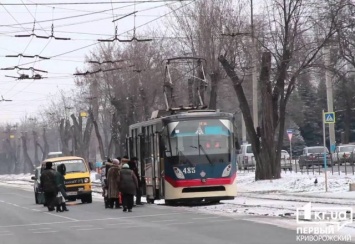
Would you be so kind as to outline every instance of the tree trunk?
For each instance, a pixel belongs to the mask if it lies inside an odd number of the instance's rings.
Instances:
[[[38,140],[38,136],[36,131],[33,131],[33,135],[34,149],[34,164],[35,166],[39,166],[40,164],[40,162],[38,154],[38,144],[39,144]]]
[[[210,95],[209,108],[212,109],[216,109],[217,107],[217,98],[218,86],[218,82],[220,78],[219,73],[217,72],[210,74],[211,80],[211,88]]]
[[[22,142],[23,151],[25,167],[24,169],[24,173],[28,173],[32,172],[35,168],[31,159],[28,154],[27,141],[27,132],[26,132],[21,136]]]
[[[195,105],[194,102],[193,89],[194,79],[188,79],[188,102],[190,106],[194,106]]]
[[[69,145],[68,144],[70,137],[70,123],[68,120],[62,119],[61,118],[60,125],[60,131],[59,129],[61,142],[62,148],[62,152],[64,156],[66,156],[70,155]]]
[[[242,82],[228,61],[222,56],[218,58],[232,82],[245,120],[246,128],[252,147],[256,163],[256,167],[255,180],[274,179],[280,178],[280,174],[276,166],[277,162],[275,143],[275,111],[277,108],[273,102],[272,89],[270,80],[271,60],[271,53],[265,52],[262,56],[262,60],[260,77],[262,93],[262,101],[263,107],[262,112],[261,135],[261,143],[254,127],[251,112],[242,86]]]
[[[104,160],[105,156],[104,149],[103,141],[100,133],[98,124],[95,118],[94,117],[93,111],[91,110],[90,109],[89,114],[93,123],[96,135],[98,141],[100,154],[101,158],[101,160]]]
[[[44,146],[42,158],[42,161],[46,159],[48,155],[49,151],[49,146],[46,133],[46,128],[43,128],[43,134],[42,134]]]

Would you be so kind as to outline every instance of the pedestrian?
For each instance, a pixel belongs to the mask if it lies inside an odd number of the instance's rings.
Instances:
[[[66,202],[65,201],[67,198],[65,182],[66,167],[65,164],[60,164],[57,168],[57,183],[59,192],[61,195],[62,199],[59,200],[57,204],[57,212],[69,211],[66,206]]]
[[[107,183],[106,170],[106,162],[103,162],[101,169],[101,182],[102,192],[102,196],[104,199],[105,208],[107,208],[109,207],[109,203],[107,195],[108,187]]]
[[[133,171],[130,169],[128,164],[124,164],[120,172],[119,187],[120,191],[122,194],[123,211],[126,212],[128,209],[128,212],[132,212],[133,205],[134,201],[134,195],[136,194],[136,190],[138,187],[138,180],[135,175]]]
[[[144,205],[141,202],[141,197],[142,193],[141,190],[142,185],[141,180],[139,175],[138,164],[138,158],[136,157],[132,157],[129,163],[129,168],[134,172],[136,177],[138,181],[138,186],[136,190],[136,205]]]
[[[46,205],[48,209],[48,211],[54,211],[55,209],[58,191],[56,177],[56,172],[53,168],[52,170],[53,163],[51,162],[46,162],[45,167],[45,168],[41,174],[40,179],[41,188],[42,188],[44,193]]]
[[[119,166],[120,162],[116,159],[115,159],[112,161],[113,163],[109,170],[107,174],[108,190],[107,197],[108,195],[109,201],[109,208],[113,208],[115,204],[115,208],[121,208],[119,202],[119,184],[120,168]]]

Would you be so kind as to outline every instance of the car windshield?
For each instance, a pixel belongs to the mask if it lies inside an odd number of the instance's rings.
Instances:
[[[253,153],[251,145],[249,145],[248,147],[247,145],[246,152],[247,153]]]
[[[339,152],[353,152],[355,148],[355,146],[343,146],[339,147]]]
[[[219,119],[201,119],[197,120],[193,120],[174,122],[168,123],[169,138],[166,142],[166,149],[167,147],[166,155],[173,164],[190,163],[188,164],[197,163],[201,164],[208,163],[213,164],[216,162],[229,162],[231,155],[232,125],[229,120]]]
[[[60,166],[59,165],[64,163],[66,167],[66,173],[84,172],[88,171],[87,170],[86,166],[83,160],[77,159],[75,160],[68,160],[56,162],[56,167]]]
[[[316,148],[308,148],[308,153],[324,153],[324,147],[318,147]],[[326,151],[327,152],[328,152],[327,148]]]

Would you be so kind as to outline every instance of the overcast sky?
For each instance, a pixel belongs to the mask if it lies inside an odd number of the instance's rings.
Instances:
[[[47,71],[49,73],[38,73],[49,78],[38,80],[19,80],[5,76],[18,76],[23,73],[32,76],[33,72],[29,70],[0,70],[0,95],[5,99],[11,99],[11,102],[0,101],[0,124],[7,123],[15,123],[25,116],[34,117],[37,113],[52,97],[57,96],[60,90],[68,90],[74,88],[73,77],[76,69],[84,66],[84,56],[98,47],[96,39],[109,39],[113,37],[115,26],[112,20],[136,11],[136,26],[145,25],[137,29],[137,34],[147,28],[156,28],[162,25],[162,21],[170,15],[163,16],[171,11],[166,5],[178,7],[191,1],[180,3],[169,0],[146,3],[138,3],[143,0],[115,0],[100,0],[9,0],[0,2],[0,69],[18,66],[25,68],[32,67],[39,70]],[[132,37],[132,32],[126,33],[134,28],[134,16],[132,15],[116,22],[119,34],[125,39]],[[41,39],[34,36],[28,37],[15,37],[15,35],[29,35],[33,33],[40,36],[50,36],[52,22],[54,26],[54,36],[72,39],[68,41],[56,40],[52,38],[48,39]],[[16,57],[18,58],[4,57],[8,55],[16,55],[21,53],[27,55],[38,55],[52,59],[46,60]],[[100,2],[102,4],[68,5],[40,5],[51,3],[64,3]],[[6,5],[15,3],[20,4],[26,3],[31,4],[35,3],[39,5]],[[34,33],[32,31],[34,19],[36,20]],[[73,18],[66,18],[78,15],[86,15]],[[93,13],[101,11],[101,13]],[[81,48],[80,50],[72,51]]]

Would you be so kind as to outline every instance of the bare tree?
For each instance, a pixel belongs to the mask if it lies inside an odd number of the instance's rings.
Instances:
[[[219,60],[233,83],[245,121],[247,130],[249,136],[256,161],[256,172],[255,179],[258,180],[280,178],[281,169],[280,164],[281,150],[285,132],[285,120],[287,103],[295,87],[297,79],[301,73],[310,68],[313,62],[320,58],[320,52],[329,39],[334,35],[337,24],[337,14],[344,6],[334,6],[330,4],[322,9],[322,14],[318,16],[310,15],[310,11],[314,8],[320,6],[315,6],[316,2],[310,1],[306,3],[300,0],[281,1],[275,0],[267,8],[269,20],[260,35],[258,42],[267,51],[263,53],[259,82],[261,86],[262,98],[262,115],[261,124],[258,129],[254,128],[253,121],[243,88],[241,86],[242,81],[237,74],[230,62],[228,62],[225,56],[220,56]],[[311,26],[317,26],[318,35],[314,35],[315,30]]]

